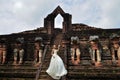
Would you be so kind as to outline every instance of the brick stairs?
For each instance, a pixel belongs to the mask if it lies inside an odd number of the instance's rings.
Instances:
[[[59,45],[60,45],[63,37],[63,34],[62,33],[58,33],[55,38],[54,43],[54,44]]]
[[[46,72],[46,71],[49,66],[50,61],[51,57],[51,49],[50,47],[46,54],[43,64],[41,68],[41,72],[39,78],[39,80],[51,80],[52,79]]]
[[[119,74],[120,76],[120,67],[113,65],[111,61],[108,56],[104,56],[104,57],[106,59],[102,60],[102,65],[104,66],[99,67],[95,67],[95,66],[91,64],[91,61],[89,56],[82,56],[81,61],[79,65],[73,65],[71,62],[70,54],[69,53],[69,49],[68,52],[68,59],[67,59],[68,61],[67,66],[68,64],[67,70],[68,68],[67,80],[118,80],[120,78]]]
[[[14,65],[12,64],[13,62],[14,61],[10,61],[6,64],[2,65],[0,65],[0,80],[35,80],[36,74],[37,74],[37,70],[40,68],[33,65],[33,61],[25,61],[23,64],[19,65]],[[45,64],[44,66],[46,66]]]
[[[9,62],[9,63],[4,65],[0,65],[0,80],[33,80],[35,78],[37,67],[35,67],[33,66],[33,62],[31,61],[27,61],[21,65],[17,65],[17,66],[11,64],[13,63]]]
[[[40,67],[36,67],[33,65],[33,61],[25,61],[22,65],[18,65],[16,66],[12,64],[12,61],[8,62],[8,63],[4,65],[0,65],[0,80],[35,80],[36,74],[39,68]],[[41,68],[41,71],[39,75],[40,75],[38,80],[53,80],[46,72],[46,71],[49,66],[50,61],[51,57],[51,47],[47,50],[43,64]],[[61,58],[64,59],[64,55],[63,57],[64,53],[64,49],[61,49],[60,47],[60,52],[57,54],[60,55]]]
[[[120,74],[120,68],[118,67],[101,67],[97,68],[93,66],[84,66],[78,65],[80,66],[69,66],[68,69],[68,75],[67,76],[68,80],[82,80],[80,79],[87,80],[104,80],[102,79],[106,80],[104,79],[108,80],[112,80],[110,79],[116,80],[114,79],[120,78],[119,76]]]
[[[66,67],[68,71],[68,73],[64,79],[60,79],[63,80],[104,80],[102,79],[107,80],[119,80],[120,76],[119,77],[120,73],[120,67],[116,66],[113,65],[110,59],[104,59],[102,62],[103,66],[99,67],[96,67],[93,65],[91,63],[90,57],[86,55],[82,56],[81,61],[82,62],[78,65],[77,66],[72,64],[71,62],[70,53],[69,55],[70,51],[68,47],[67,54],[67,56],[65,56],[64,52],[64,48],[60,48],[60,52],[58,54],[62,59],[64,61],[66,60],[64,59],[67,58],[67,62],[68,63],[64,62],[65,63],[68,65]],[[36,73],[38,69],[38,67],[34,67],[33,65],[33,61],[24,61],[26,62],[22,65],[16,66],[11,64],[13,63],[9,62],[9,63],[4,65],[0,65],[0,80],[35,80]],[[41,71],[39,75],[40,75],[38,80],[53,80],[46,72],[46,71],[49,66],[50,61],[51,57],[51,46],[47,51],[43,64],[42,68],[41,66]],[[108,56],[104,56],[105,58]]]
[[[51,57],[51,47],[47,52],[46,56],[44,60],[43,65],[41,69],[41,74],[40,72],[39,80],[53,80],[46,72],[47,68],[48,69]],[[61,48],[60,47],[60,52],[57,54],[63,59],[64,59],[64,55],[63,57],[64,53],[63,52],[65,51]]]

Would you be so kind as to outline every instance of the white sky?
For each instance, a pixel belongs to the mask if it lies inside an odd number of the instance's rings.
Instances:
[[[59,5],[64,11],[64,12],[68,13],[72,15],[72,22],[73,24],[78,23],[82,23],[87,24],[87,25],[105,29],[112,28],[120,28],[120,8],[119,10],[120,4],[120,0],[0,0],[0,35],[2,34],[6,34],[15,33],[23,31],[35,29],[44,26],[44,18],[49,14]],[[56,21],[55,25],[59,27],[61,27],[60,26],[62,22],[62,18],[59,14],[55,19]]]

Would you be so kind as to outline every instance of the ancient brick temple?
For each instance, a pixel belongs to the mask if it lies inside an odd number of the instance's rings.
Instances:
[[[26,53],[30,53],[25,55],[28,57],[24,59],[32,60],[34,41],[36,37],[41,37],[43,39],[43,43],[46,45],[47,44],[51,45],[57,43],[57,44],[68,43],[70,38],[70,37],[75,35],[80,37],[81,39],[84,35],[84,37],[88,37],[90,35],[86,35],[88,31],[86,30],[95,30],[98,28],[88,26],[84,24],[72,24],[72,15],[68,13],[65,13],[59,5],[53,12],[47,15],[48,16],[44,18],[44,27],[41,27],[30,31],[26,31],[18,33],[14,33],[7,35],[0,35],[0,40],[5,42],[11,49],[9,50],[8,51],[9,56],[8,57],[12,56],[11,52],[14,44],[17,38],[24,38],[24,42]],[[62,29],[55,28],[54,21],[55,23],[55,19],[58,14],[60,14],[62,16],[63,20],[62,25]],[[91,32],[93,31],[89,31],[89,33]],[[80,33],[80,34],[77,33],[81,32]],[[84,32],[85,30],[85,34]],[[9,57],[8,59],[10,59]],[[30,48],[32,49],[29,49]]]
[[[103,58],[104,62],[104,65],[106,65],[110,67],[95,68],[89,63],[88,63],[90,60],[90,56],[87,48],[88,44],[89,38],[91,35],[98,35],[100,39],[101,44],[105,44],[108,45],[109,41],[109,36],[113,33],[120,35],[120,29],[104,29],[92,27],[85,24],[81,23],[76,24],[72,23],[72,15],[63,11],[63,10],[59,5],[53,12],[47,15],[44,19],[44,26],[33,30],[21,32],[19,33],[14,33],[7,35],[0,35],[0,43],[5,43],[7,46],[7,56],[6,63],[5,65],[0,65],[0,70],[1,68],[0,75],[0,80],[12,80],[13,78],[17,78],[13,80],[35,80],[32,78],[35,78],[37,74],[36,75],[37,70],[40,75],[39,80],[49,80],[50,77],[45,73],[46,68],[48,67],[51,55],[50,56],[51,47],[53,44],[62,45],[62,47],[60,50],[60,55],[65,63],[66,67],[68,71],[68,75],[66,76],[64,76],[64,80],[69,80],[90,79],[92,80],[96,78],[100,79],[104,78],[109,79],[114,79],[117,77],[119,77],[120,79],[119,73],[120,75],[120,68],[114,68],[109,65],[111,65],[110,60],[111,60],[111,56],[109,52],[106,52],[106,55],[105,53]],[[18,38],[21,38],[25,40],[23,42],[25,51],[24,58],[24,62],[22,66],[21,64],[21,67],[14,68],[12,64],[11,63],[13,60],[13,52],[14,44]],[[72,36],[78,36],[80,44],[81,54],[82,52],[81,59],[82,61],[80,65],[78,66],[73,66],[70,61],[70,46],[71,40],[70,40]],[[39,67],[39,69],[33,66],[32,64],[34,56],[34,42],[37,37],[43,38],[42,39],[42,43],[46,46],[47,44],[48,48],[45,47],[43,60],[43,64]],[[62,29],[56,28],[55,27],[55,18],[56,18],[59,13],[62,16],[63,20],[62,25]],[[11,78],[9,79],[5,79],[5,77]],[[40,74],[40,71],[41,68],[42,72]],[[8,67],[10,68],[6,68],[6,65]],[[85,61],[87,60],[88,62]],[[87,64],[87,68],[86,66]]]

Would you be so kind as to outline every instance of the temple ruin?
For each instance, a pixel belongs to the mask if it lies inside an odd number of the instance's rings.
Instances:
[[[36,77],[40,79],[39,80],[49,79],[50,78],[45,72],[45,71],[48,66],[51,56],[50,54],[51,48],[53,44],[62,45],[61,49],[59,54],[62,58],[68,71],[68,75],[64,76],[61,80],[69,80],[90,79],[92,80],[96,78],[101,79],[103,78],[108,79],[115,79],[119,77],[120,79],[120,67],[111,67],[112,63],[110,62],[111,58],[111,56],[109,52],[106,52],[103,56],[103,62],[105,67],[98,68],[94,68],[90,63],[90,56],[87,48],[88,46],[89,36],[94,35],[98,35],[100,39],[100,42],[103,44],[109,45],[109,35],[110,37],[111,33],[115,33],[120,35],[120,29],[104,29],[93,27],[87,25],[82,23],[78,23],[76,24],[72,23],[72,15],[63,11],[63,10],[59,5],[53,12],[47,15],[44,19],[44,26],[33,30],[30,30],[18,33],[14,33],[6,35],[0,35],[0,42],[2,43],[4,42],[7,46],[7,57],[6,64],[4,65],[0,65],[0,80],[10,80],[15,78],[15,80],[33,80],[33,79],[37,80]],[[13,60],[13,50],[14,44],[17,38],[24,38],[24,47],[25,51],[24,58],[24,64],[19,67],[13,67],[12,63],[11,63]],[[81,58],[81,64],[78,66],[73,66],[70,61],[70,38],[73,36],[78,36],[80,41],[80,48],[82,53]],[[32,65],[34,53],[34,42],[36,37],[41,37],[42,39],[42,43],[45,45],[44,49],[43,60],[43,64],[38,67],[37,68]],[[59,13],[63,19],[62,25],[62,29],[56,28],[55,27],[55,18],[56,18]],[[79,74],[78,72],[79,70]]]

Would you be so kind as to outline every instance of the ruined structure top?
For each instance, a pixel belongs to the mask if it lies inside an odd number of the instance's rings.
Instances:
[[[48,14],[49,15],[45,18],[44,19],[44,26],[47,30],[48,35],[49,34],[53,34],[54,32],[54,26],[55,28],[54,23],[55,18],[59,13],[63,18],[62,26],[63,30],[62,28],[62,33],[65,33],[70,30],[72,25],[71,18],[72,18],[71,14],[65,13],[59,5],[52,13]]]

